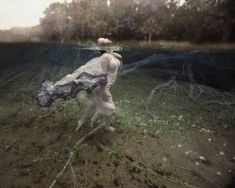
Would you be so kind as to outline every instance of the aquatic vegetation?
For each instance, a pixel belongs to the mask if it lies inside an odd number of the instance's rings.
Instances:
[[[45,62],[40,58],[32,62],[24,63],[19,66],[9,68],[1,72],[0,103],[0,120],[1,166],[5,173],[1,175],[0,179],[7,179],[3,185],[11,185],[48,187],[62,170],[65,164],[68,164],[60,177],[56,179],[56,185],[73,186],[75,181],[77,186],[86,187],[97,184],[109,187],[122,184],[127,186],[140,185],[144,187],[148,185],[175,187],[188,186],[213,187],[217,184],[222,186],[226,185],[233,172],[234,160],[234,105],[222,105],[218,103],[207,104],[204,102],[216,99],[229,102],[234,101],[233,92],[214,88],[208,85],[203,87],[210,93],[203,93],[198,100],[194,100],[189,96],[190,86],[189,80],[177,79],[177,91],[169,85],[153,90],[157,87],[168,82],[170,78],[167,72],[162,72],[155,68],[147,66],[140,67],[124,75],[119,75],[117,82],[111,90],[118,114],[111,124],[116,128],[116,132],[110,133],[100,130],[76,148],[76,142],[91,130],[89,119],[79,131],[75,132],[77,123],[90,100],[94,97],[81,92],[77,98],[65,101],[61,100],[56,101],[50,108],[44,109],[37,106],[35,97],[43,79],[58,79],[71,72],[78,63],[57,64]],[[95,121],[95,127],[103,126],[104,116]],[[133,56],[138,55],[139,51],[130,52],[130,64]],[[74,62],[85,63],[86,58],[76,59],[75,57]],[[13,174],[12,169],[16,169],[16,174]],[[22,179],[23,182],[17,180],[16,177]],[[178,87],[183,86],[186,91]],[[71,159],[70,152],[74,152]],[[106,175],[113,173],[113,177]],[[132,67],[133,63],[126,66]]]

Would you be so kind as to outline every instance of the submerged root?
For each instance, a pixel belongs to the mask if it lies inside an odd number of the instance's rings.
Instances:
[[[198,85],[193,87],[191,83],[190,90],[188,93],[187,89],[182,86],[178,84],[177,83],[177,87],[174,88],[176,94],[176,88],[178,88],[188,94],[189,98],[202,104],[209,105],[218,104],[216,105],[229,106],[234,106],[235,104],[234,99],[231,99],[231,101],[226,101],[220,99],[226,98],[226,96],[221,92],[219,92],[214,89],[207,87]],[[172,87],[176,86],[176,82],[172,83],[172,80],[168,81],[168,82],[157,86],[152,89],[148,98],[148,105],[150,105],[153,98],[157,91],[160,90],[165,87]],[[232,97],[233,98],[235,98],[235,96]],[[231,97],[227,97],[229,98],[232,98]]]
[[[197,64],[192,63],[188,61],[187,57],[182,54],[178,56],[167,56],[166,54],[160,55],[162,54],[155,54],[139,61],[123,66],[122,71],[121,69],[120,75],[125,75],[135,71],[148,65],[155,63],[158,68],[154,71],[158,71],[161,73],[165,73],[171,76],[170,80],[164,84],[158,85],[152,89],[148,97],[147,104],[148,106],[151,102],[156,92],[164,88],[169,87],[173,89],[176,94],[176,90],[179,89],[188,95],[193,101],[197,101],[204,104],[212,104],[225,105],[229,106],[234,105],[234,102],[225,102],[221,99],[229,98],[233,97],[235,101],[235,97],[234,94],[225,94],[216,90],[216,89],[198,83],[203,81],[206,79],[204,73],[197,69]],[[181,62],[185,62],[182,67],[182,72],[178,70],[179,71],[173,71],[173,69],[166,63],[174,60],[180,60]],[[175,79],[177,74],[185,80],[189,81],[189,87],[184,87],[178,84]]]
[[[156,86],[151,90],[149,95],[147,99],[148,102],[147,105],[150,105],[153,99],[153,98],[157,91],[161,91],[161,89],[169,87],[169,88],[173,88],[175,94],[177,91],[178,88],[189,96],[189,98],[202,104],[210,105],[214,104],[226,106],[234,106],[235,104],[234,99],[235,101],[235,95],[231,93],[225,93],[217,90],[213,88],[195,83],[190,83],[189,88],[190,89],[188,89],[177,83],[175,79],[172,79],[167,82]],[[231,101],[226,101],[223,99],[227,99]]]
[[[217,104],[227,106],[234,106],[235,104],[235,102],[228,102],[216,100],[209,100],[211,101],[207,101],[203,103],[207,105],[213,104]]]
[[[177,84],[175,80],[173,79],[169,80],[168,82],[157,86],[152,89],[149,96],[147,102],[148,100],[148,105],[150,104],[152,100],[154,95],[155,95],[156,91],[157,91],[165,87],[170,87],[174,89],[174,92],[176,92],[177,88]]]
[[[76,187],[76,176],[73,168],[71,164],[71,162],[69,162],[69,164],[73,177],[74,188]]]

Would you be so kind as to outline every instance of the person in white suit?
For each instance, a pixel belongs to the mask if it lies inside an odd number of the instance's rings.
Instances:
[[[100,38],[97,41],[100,46],[102,55],[97,59],[96,58],[92,60],[86,64],[82,67],[83,71],[87,72],[93,75],[97,74],[102,72],[103,73],[107,75],[107,84],[105,85],[99,85],[95,90],[95,96],[93,101],[88,107],[85,113],[78,122],[78,126],[76,130],[78,130],[84,123],[88,116],[92,113],[93,113],[93,115],[91,119],[91,125],[93,128],[93,125],[99,114],[107,115],[108,119],[106,130],[113,132],[115,129],[109,125],[110,121],[112,117],[116,112],[116,110],[110,90],[116,80],[118,72],[121,66],[121,62],[122,56],[119,54],[115,53],[108,49],[108,45],[113,43],[110,39]]]
[[[121,65],[122,59],[122,55],[115,53],[110,50],[109,46],[112,42],[111,40],[103,38],[99,38],[98,43],[100,47],[101,56],[93,59],[77,69],[72,73],[67,75],[58,81],[54,84],[50,81],[46,80],[43,82],[38,94],[37,99],[39,105],[43,107],[48,107],[57,99],[61,98],[65,99],[69,97],[76,97],[78,92],[84,90],[89,93],[94,90],[95,95],[94,99],[91,104],[89,104],[84,115],[83,114],[78,123],[77,130],[82,126],[87,118],[93,113],[93,115],[91,118],[91,125],[93,126],[94,123],[99,114],[103,114],[109,117],[109,121],[116,112],[116,109],[110,91],[110,89],[115,82],[117,75]],[[107,121],[107,129],[113,132],[114,128],[108,126],[109,123]]]
[[[114,128],[109,125],[110,121],[111,120],[113,115],[116,113],[116,109],[113,100],[110,90],[114,83],[115,83],[117,76],[119,68],[120,70],[121,63],[120,59],[121,57],[119,54],[111,52],[105,52],[99,58],[99,62],[98,59],[95,59],[91,62],[89,62],[85,65],[84,70],[94,75],[96,71],[100,72],[100,70],[107,75],[107,84],[105,85],[99,85],[95,90],[95,96],[91,104],[89,104],[88,108],[87,108],[85,113],[78,122],[78,126],[76,130],[77,130],[83,125],[85,121],[89,116],[89,115],[93,113],[93,115],[91,119],[91,125],[93,128],[93,125],[99,114],[102,114],[108,117],[107,125],[106,130],[110,131],[114,131]]]

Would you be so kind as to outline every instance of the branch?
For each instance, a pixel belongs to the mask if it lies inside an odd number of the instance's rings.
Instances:
[[[76,178],[74,170],[71,164],[72,163],[69,163],[71,170],[73,176],[74,188],[76,188]]]
[[[209,105],[210,104],[217,104],[222,105],[231,106],[235,105],[235,102],[225,102],[217,100],[211,100],[204,103],[205,104]]]
[[[50,185],[49,188],[53,188],[53,187],[61,176],[62,176],[64,172],[67,167],[67,166],[71,164],[71,161],[76,151],[76,150],[78,147],[80,145],[87,139],[95,134],[101,129],[105,126],[104,125],[100,125],[89,132],[87,134],[77,141],[73,147],[73,149],[70,153],[68,159],[64,165],[62,169],[56,176]]]
[[[172,85],[173,84],[173,80],[169,80],[168,82],[157,86],[151,90],[150,94],[148,98],[148,103],[150,104],[154,95],[156,91],[164,87],[167,87]]]

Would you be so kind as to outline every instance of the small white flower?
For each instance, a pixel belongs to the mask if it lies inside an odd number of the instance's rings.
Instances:
[[[225,154],[223,153],[225,152],[221,151],[218,153],[222,156]]]
[[[203,156],[199,156],[199,159],[203,161],[206,161],[206,158]]]
[[[185,155],[189,155],[193,152],[191,151],[187,151],[186,150]]]
[[[164,157],[161,159],[165,162],[168,160],[166,159],[168,158]]]
[[[229,127],[229,125],[225,124],[224,127],[226,129],[230,128]]]
[[[128,105],[130,102],[129,100],[125,100],[125,101]]]
[[[219,176],[221,176],[223,174],[219,171],[218,171],[215,173]]]
[[[213,140],[210,138],[208,138],[208,141],[211,142]]]
[[[183,115],[180,115],[178,118],[179,121],[182,121],[183,119]]]
[[[202,133],[210,133],[210,130],[203,128],[201,128],[200,131]]]

